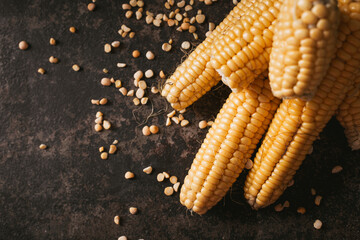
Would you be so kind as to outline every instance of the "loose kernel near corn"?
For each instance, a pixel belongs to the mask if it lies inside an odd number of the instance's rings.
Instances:
[[[120,46],[120,41],[113,41],[111,44],[112,47],[116,48]]]
[[[110,53],[112,49],[110,43],[109,45],[108,43],[104,45],[104,50],[106,53]]]
[[[102,152],[100,155],[101,159],[106,160],[108,157],[108,153],[106,152]]]
[[[119,225],[120,223],[120,218],[117,214],[114,218],[114,220],[115,224]]]
[[[319,230],[319,228],[320,230],[322,226],[322,222],[318,219],[316,221],[315,219],[314,225],[313,223],[314,228]]]
[[[104,119],[103,124],[104,129],[108,130],[109,129],[111,128],[111,123],[109,121],[105,120]]]
[[[153,60],[155,57],[154,53],[150,51],[149,50],[146,54],[146,58],[149,60]]]
[[[109,153],[110,154],[114,154],[116,152],[117,148],[116,146],[112,144],[111,146],[110,144]]]
[[[134,173],[133,173],[129,171],[125,173],[125,179],[131,179],[135,177]]]
[[[145,168],[144,167],[143,172],[147,174],[151,174],[153,169],[151,166],[149,166]]]
[[[163,173],[159,173],[157,176],[157,181],[160,182],[164,181],[165,177]]]
[[[104,105],[107,104],[108,100],[107,98],[102,98],[99,102],[100,105]]]
[[[137,214],[138,210],[136,207],[130,207],[129,210],[129,212],[133,215]]]
[[[87,6],[88,10],[90,11],[94,11],[96,6],[94,3],[89,3]]]
[[[174,191],[177,192],[178,192],[179,186],[180,186],[180,182],[178,182],[174,184],[173,187]]]
[[[97,124],[95,124],[94,128],[96,132],[98,132],[102,131],[103,128],[102,125],[101,126],[98,122]]]
[[[134,58],[138,58],[140,55],[140,51],[136,50],[135,49],[132,53],[132,55]]]
[[[149,136],[151,134],[149,126],[144,126],[142,130],[143,135],[145,136]]]
[[[73,70],[77,72],[78,71],[80,70],[80,67],[76,64],[75,63],[72,67]]]
[[[151,125],[149,129],[152,134],[154,134],[158,133],[159,129],[158,126],[154,125]]]
[[[71,33],[75,33],[76,32],[76,28],[72,26],[72,27],[69,28],[69,30]]]
[[[171,176],[170,179],[169,179],[172,184],[173,184],[177,183],[177,179],[178,180],[176,176]]]
[[[56,40],[54,38],[50,38],[49,43],[51,45],[56,45]]]
[[[26,50],[29,46],[29,45],[26,41],[23,41],[19,42],[18,46],[20,50]]]
[[[103,146],[99,147],[99,152],[101,153],[105,150]]]
[[[172,187],[166,187],[164,190],[165,195],[170,196],[173,194],[174,190]]]
[[[43,150],[47,148],[47,145],[43,144],[40,144],[39,147],[42,151]]]
[[[127,240],[127,237],[125,236],[121,236],[117,239],[120,240]]]
[[[58,58],[57,58],[53,56],[52,55],[49,59],[49,62],[54,64],[58,63]]]
[[[332,174],[335,174],[340,172],[344,169],[340,166],[336,166],[332,169],[331,173],[332,171]]]
[[[46,73],[46,72],[43,68],[39,68],[38,71],[38,73],[42,74],[42,75]]]

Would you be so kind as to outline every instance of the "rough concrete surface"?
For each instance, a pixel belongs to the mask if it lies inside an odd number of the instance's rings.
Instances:
[[[151,102],[142,107],[134,106],[130,97],[124,97],[113,87],[100,86],[100,78],[107,76],[122,80],[125,87],[132,88],[132,75],[137,69],[145,70],[151,68],[157,73],[162,69],[169,75],[180,62],[184,55],[180,48],[181,41],[188,40],[197,45],[204,38],[208,21],[219,23],[234,5],[230,0],[219,1],[210,6],[196,0],[195,8],[203,10],[207,17],[206,24],[198,26],[199,40],[195,42],[189,33],[179,33],[173,28],[146,25],[144,20],[126,19],[120,5],[126,1],[97,0],[95,12],[89,12],[85,6],[91,1],[19,0],[0,0],[0,223],[0,239],[115,239],[124,234],[130,239],[355,239],[360,235],[359,209],[360,205],[359,163],[360,151],[352,152],[347,145],[341,126],[333,118],[315,144],[313,153],[309,155],[295,177],[295,185],[288,189],[278,202],[290,201],[290,207],[281,212],[275,212],[273,206],[254,212],[244,200],[242,188],[245,174],[241,176],[224,200],[203,216],[192,214],[179,203],[179,192],[168,198],[162,191],[170,182],[157,183],[155,175],[159,172],[166,171],[183,181],[189,167],[207,131],[196,127],[200,119],[213,120],[229,93],[225,86],[220,85],[197,102],[183,115],[192,123],[184,128],[175,125],[165,128],[165,114],[149,118],[147,124],[156,124],[161,127],[159,134],[146,137],[141,134],[142,123],[150,113],[153,105],[154,113],[166,109],[169,105],[158,95],[148,94]],[[93,130],[96,111],[102,111],[104,115],[113,125],[112,130],[98,133]],[[114,139],[119,140],[117,153],[106,160],[100,159],[98,148],[102,146],[108,148]],[[137,33],[134,39],[122,38],[116,31],[125,23]],[[145,1],[145,9],[158,13],[164,11],[163,1]],[[104,54],[103,45],[114,40],[121,40],[121,46],[110,54]],[[107,97],[110,103],[105,106],[92,106],[89,99]],[[174,39],[173,50],[168,53],[161,51],[161,44],[170,38]],[[310,193],[310,188],[315,188],[323,198],[320,206],[314,206],[314,198]],[[17,44],[22,40],[28,41],[31,47],[25,51],[20,51]],[[124,180],[124,173],[130,169],[137,175],[134,180]],[[157,55],[154,61],[148,61],[144,56],[147,50],[151,50]],[[323,221],[322,230],[315,230],[312,225],[316,218]],[[151,175],[143,174],[142,169],[150,164],[155,169]],[[344,170],[338,174],[331,174],[331,169],[337,165],[343,166]],[[130,53],[136,49],[140,50],[143,56],[135,60]],[[130,215],[127,209],[135,205],[139,210],[138,215]],[[305,215],[300,215],[296,212],[297,206],[304,206],[307,211]],[[51,55],[59,58],[59,64],[50,64],[48,60]],[[148,85],[158,85],[159,77],[147,80]],[[122,218],[120,226],[114,224],[113,219],[116,214]],[[49,46],[49,37],[54,37],[59,43],[55,46]],[[129,65],[123,69],[116,67],[116,62],[124,62]],[[81,65],[81,71],[75,72],[70,68],[74,64]],[[78,30],[75,34],[69,33],[69,26],[75,26]],[[40,66],[47,71],[44,76],[36,72]],[[41,150],[37,147],[43,142],[49,149]],[[108,75],[102,72],[103,67],[109,69]]]

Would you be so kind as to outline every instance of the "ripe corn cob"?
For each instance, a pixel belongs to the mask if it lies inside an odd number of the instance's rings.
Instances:
[[[218,72],[222,77],[223,82],[227,85],[234,91],[239,91],[243,88],[247,87],[257,76],[268,68],[269,57],[271,50],[274,26],[278,14],[283,0],[257,0],[247,14],[236,20],[236,22],[232,27],[228,29],[224,35],[219,37],[214,41],[211,56],[211,64]]]
[[[166,97],[168,101],[174,109],[179,110],[186,108],[206,93],[222,79],[210,64],[210,55],[212,43],[223,31],[234,23],[234,19],[244,15],[252,5],[255,0],[244,0],[239,3],[234,8],[224,20],[213,31],[189,56],[175,71],[171,77],[164,84],[162,92],[162,96]]]
[[[274,96],[281,98],[292,98],[299,97],[305,100],[310,100],[314,95],[318,86],[326,73],[331,60],[335,56],[337,31],[339,20],[339,13],[336,0],[284,0],[274,30],[273,47],[270,55],[269,70],[269,77],[270,83]]]
[[[358,16],[347,6],[356,4],[356,9],[360,9],[360,2],[350,1],[339,2],[339,6],[341,14],[341,23],[339,28],[338,41],[338,48],[336,54],[336,58],[332,60],[330,66],[324,79],[319,86],[316,95],[309,101],[304,101],[300,99],[287,99],[283,101],[273,119],[262,145],[256,155],[253,167],[247,177],[244,189],[246,198],[251,206],[256,209],[269,205],[276,201],[283,192],[301,164],[312,145],[313,142],[333,115],[345,97],[355,76],[358,74],[360,61],[358,57],[354,57],[355,53],[354,49],[359,49],[360,45],[360,22],[351,16]]]
[[[202,145],[197,154],[181,189],[180,198],[180,202],[188,208],[199,214],[203,214],[221,200],[242,171],[246,162],[251,156],[262,136],[268,127],[279,104],[280,100],[273,97],[268,81],[262,76],[253,82],[248,88],[238,93],[231,93],[229,97],[217,116]]]
[[[340,106],[337,113],[337,118],[340,123],[344,128],[345,134],[350,147],[354,150],[360,150],[360,90],[359,92],[360,86],[360,76],[358,76],[355,81],[355,83],[349,92],[346,94],[347,96]],[[360,60],[360,55],[359,51],[356,55]]]

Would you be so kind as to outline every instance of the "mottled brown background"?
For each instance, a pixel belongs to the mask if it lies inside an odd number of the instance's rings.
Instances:
[[[149,124],[159,124],[160,134],[148,137],[142,136],[141,127],[133,115],[134,110],[139,122],[151,112],[151,103],[142,108],[134,106],[130,98],[123,97],[115,88],[107,88],[100,85],[104,66],[110,70],[109,76],[122,79],[125,86],[131,88],[132,82],[131,77],[136,70],[151,68],[171,73],[185,54],[179,50],[182,40],[193,40],[190,34],[178,32],[167,27],[158,28],[144,24],[145,20],[125,19],[121,4],[126,1],[98,0],[96,12],[89,12],[86,8],[88,1],[70,1],[40,0],[16,1],[0,0],[0,212],[0,239],[115,239],[123,234],[132,239],[303,239],[357,239],[360,233],[359,210],[360,200],[359,167],[360,151],[352,152],[347,145],[341,126],[333,119],[321,135],[321,140],[315,142],[313,153],[308,156],[295,178],[295,185],[287,190],[278,202],[290,201],[290,208],[276,214],[272,207],[255,212],[244,201],[242,188],[244,173],[226,198],[204,216],[193,215],[178,203],[178,193],[171,197],[164,196],[162,189],[170,183],[156,183],[156,172],[167,171],[176,176],[182,181],[207,131],[198,129],[197,124],[202,119],[213,119],[230,91],[226,87],[220,86],[193,105],[185,115],[191,123],[187,128],[176,126],[164,127],[165,115],[149,119]],[[210,20],[218,24],[233,6],[231,0],[222,0],[210,7],[196,1],[196,7],[202,9]],[[94,114],[100,109],[113,124],[113,130],[96,133],[93,129]],[[120,140],[118,153],[107,160],[100,160],[98,147],[109,145],[114,139]],[[137,48],[144,54],[147,49],[156,52],[156,60],[148,62],[145,58],[131,59],[130,52]],[[136,31],[136,37],[123,39],[116,33],[123,22]],[[114,40],[121,40],[121,47],[110,54],[103,53],[103,45]],[[146,1],[146,9],[157,13],[163,11],[162,0]],[[167,104],[161,97],[150,94],[150,99],[156,111],[166,108]],[[108,97],[110,105],[98,107],[90,104],[90,98]],[[324,197],[320,207],[313,205],[314,197],[309,194],[312,186]],[[161,52],[161,44],[170,38],[174,39],[173,50],[169,53]],[[20,51],[16,45],[22,40],[27,40],[31,46],[27,51]],[[127,182],[123,176],[128,169],[136,173],[136,179]],[[323,228],[317,231],[311,226],[316,218],[323,220]],[[151,175],[142,174],[142,168],[152,164],[155,172]],[[331,175],[331,169],[336,165],[342,165],[345,169],[337,175]],[[206,23],[198,28],[199,40],[203,40],[207,27]],[[135,216],[128,215],[129,206],[138,206],[139,214]],[[61,60],[56,66],[49,63],[48,59],[52,54]],[[304,216],[296,213],[297,206],[304,206],[308,210]],[[113,216],[121,215],[121,227],[113,224]],[[58,40],[58,46],[49,46],[48,41],[51,36]],[[116,62],[126,62],[129,66],[124,69],[116,68]],[[75,63],[82,67],[81,72],[73,72],[71,66]],[[45,152],[38,149],[39,143],[46,143],[49,147]],[[36,72],[39,67],[46,68],[47,74],[41,75]],[[79,31],[72,35],[67,29],[74,25]],[[149,85],[158,83],[157,79],[147,80]]]

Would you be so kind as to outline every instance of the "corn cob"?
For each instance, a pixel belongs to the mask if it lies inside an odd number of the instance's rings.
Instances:
[[[290,98],[299,97],[305,100],[310,100],[315,93],[318,86],[322,80],[336,51],[336,38],[339,21],[339,13],[336,0],[301,0],[297,1],[291,0],[285,0],[280,10],[277,23],[275,24],[272,50],[270,55],[269,70],[269,77],[270,83],[274,96],[281,98]]]
[[[360,76],[358,76],[355,81],[354,86],[346,95],[347,95],[345,99],[341,104],[338,110],[337,114],[337,118],[340,123],[344,128],[345,134],[350,147],[354,150],[360,150],[360,91],[359,93],[360,85]],[[356,56],[360,57],[359,51]]]
[[[283,0],[257,0],[245,16],[237,19],[235,24],[225,32],[227,33],[219,37],[214,41],[211,56],[211,64],[218,72],[222,77],[223,82],[227,85],[234,91],[238,91],[248,86],[257,76],[268,68],[269,57],[271,50],[274,26],[278,14]]]
[[[253,167],[249,173],[246,180],[244,189],[246,198],[251,206],[256,209],[269,205],[276,201],[283,192],[301,164],[312,145],[313,141],[317,138],[319,134],[333,115],[343,100],[355,76],[358,74],[360,61],[357,56],[354,57],[356,51],[360,46],[360,22],[355,18],[360,19],[358,14],[352,14],[356,12],[347,6],[356,4],[356,9],[360,9],[360,2],[349,1],[339,2],[339,7],[341,15],[341,23],[339,29],[336,58],[332,60],[324,79],[319,86],[317,92],[311,101],[306,101],[299,99],[287,99],[283,101],[273,119],[262,145],[256,155]]]
[[[268,80],[264,81],[264,77],[260,77],[247,88],[238,93],[231,93],[229,97],[217,116],[215,121],[208,133],[200,149],[195,158],[182,187],[180,195],[180,202],[188,208],[199,214],[203,214],[223,198],[223,197],[242,171],[246,162],[251,156],[257,144],[269,125],[275,111],[279,104],[280,100],[273,97],[269,85]]]
[[[189,56],[175,71],[171,77],[164,84],[162,92],[162,96],[166,97],[168,101],[174,109],[179,110],[186,108],[206,93],[222,79],[210,64],[210,60],[211,46],[215,38],[217,38],[223,31],[234,23],[234,19],[246,14],[248,10],[252,5],[255,0],[244,0],[239,3],[234,8],[224,20],[213,31]]]

